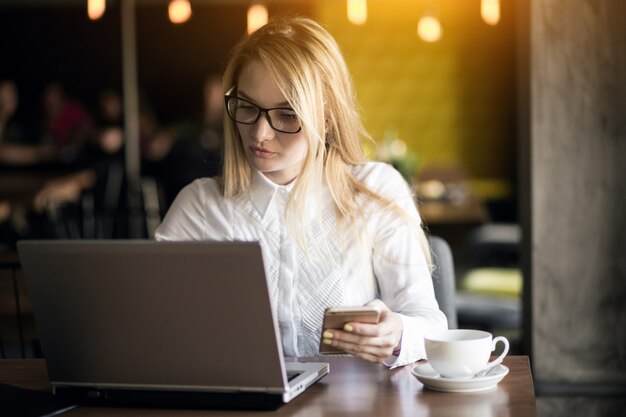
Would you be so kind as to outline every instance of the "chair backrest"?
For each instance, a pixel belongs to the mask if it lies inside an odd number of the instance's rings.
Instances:
[[[443,239],[437,236],[429,236],[434,268],[432,276],[435,293],[441,311],[446,315],[448,322],[448,328],[453,329],[458,328],[456,303],[456,293],[455,270],[452,252],[447,242]]]

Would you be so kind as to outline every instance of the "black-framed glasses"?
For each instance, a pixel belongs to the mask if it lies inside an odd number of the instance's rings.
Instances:
[[[293,109],[287,108],[272,108],[266,109],[260,107],[248,100],[235,96],[229,95],[230,91],[225,96],[225,102],[227,113],[231,119],[238,123],[249,125],[256,123],[262,113],[266,114],[268,122],[273,129],[279,132],[290,134],[298,133],[301,129],[301,124],[297,115]]]

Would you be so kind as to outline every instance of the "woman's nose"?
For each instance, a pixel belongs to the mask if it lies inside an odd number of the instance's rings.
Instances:
[[[275,134],[274,130],[271,126],[269,122],[267,113],[261,113],[259,118],[253,126],[253,132],[254,138],[258,141],[270,140],[274,138]]]

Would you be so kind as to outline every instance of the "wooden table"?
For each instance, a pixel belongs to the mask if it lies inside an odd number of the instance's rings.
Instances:
[[[489,220],[489,215],[485,204],[476,196],[471,195],[459,202],[432,200],[426,200],[418,202],[419,211],[422,218],[425,223],[430,226],[437,225],[454,225],[459,224],[476,226],[484,223]]]
[[[411,373],[412,365],[390,371],[384,366],[374,365],[352,357],[336,357],[326,358],[330,363],[331,372],[299,397],[273,412],[227,411],[197,410],[139,409],[82,407],[66,413],[67,417],[80,416],[209,416],[224,415],[233,417],[258,415],[296,416],[300,417],[365,416],[402,416],[421,417],[451,416],[494,417],[499,416],[516,417],[537,416],[533,383],[527,356],[509,356],[503,363],[510,368],[510,372],[496,389],[488,392],[468,394],[444,393],[425,390],[423,386]],[[44,361],[40,359],[17,359],[13,360],[0,360],[0,383],[38,390],[50,390]]]

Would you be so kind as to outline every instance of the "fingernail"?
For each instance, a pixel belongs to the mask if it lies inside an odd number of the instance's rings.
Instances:
[[[333,338],[333,334],[332,333],[328,331],[324,331],[323,334],[323,338],[331,339]]]
[[[329,345],[333,342],[329,339],[323,339],[323,343],[327,345]]]
[[[351,325],[347,324],[344,325],[344,330],[349,332],[353,331],[353,327]]]

